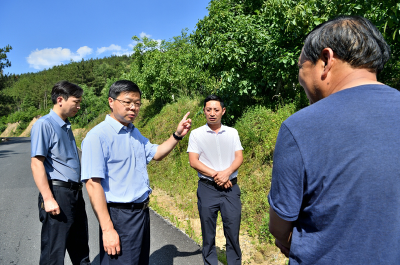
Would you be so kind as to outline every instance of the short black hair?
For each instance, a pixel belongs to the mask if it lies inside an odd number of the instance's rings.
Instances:
[[[384,66],[390,57],[390,48],[377,28],[366,18],[359,16],[340,16],[319,25],[310,32],[306,37],[304,43],[303,52],[306,58],[315,64],[319,59],[324,48],[331,48],[336,55],[342,60],[348,63],[355,68],[364,68],[376,73],[381,72]]]
[[[215,95],[212,94],[212,95],[207,96],[205,100],[204,101],[204,107],[205,107],[207,102],[210,101],[216,101],[220,102],[221,108],[224,108],[224,104],[223,100],[219,97]]]
[[[72,96],[78,98],[82,97],[83,93],[83,89],[79,86],[75,84],[71,83],[67,81],[60,81],[53,86],[51,93],[51,97],[53,104],[57,104],[57,98],[61,96],[64,100],[68,100],[68,98]]]
[[[127,80],[121,80],[114,82],[111,86],[109,90],[109,94],[108,96],[114,99],[118,97],[119,96],[121,92],[139,92],[141,98],[142,93],[141,92],[141,91],[137,85],[131,81]]]

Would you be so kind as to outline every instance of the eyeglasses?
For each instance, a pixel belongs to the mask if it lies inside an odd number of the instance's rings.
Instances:
[[[138,109],[141,107],[142,103],[138,102],[129,102],[115,98],[112,99],[117,100],[125,107],[128,108],[132,108],[133,106]]]

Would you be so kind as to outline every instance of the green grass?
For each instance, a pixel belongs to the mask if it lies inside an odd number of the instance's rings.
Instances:
[[[254,242],[272,244],[273,238],[268,229],[269,218],[268,213],[269,207],[267,198],[270,188],[272,168],[272,161],[276,138],[281,124],[285,119],[295,112],[295,104],[291,104],[280,107],[276,110],[271,110],[261,106],[255,106],[247,110],[234,126],[238,130],[244,150],[244,161],[239,170],[238,183],[242,192],[242,216],[241,229],[256,239]],[[196,171],[190,167],[187,153],[188,137],[187,135],[166,158],[159,162],[153,161],[148,165],[148,171],[152,188],[160,189],[166,192],[169,196],[174,197],[177,207],[190,218],[199,218],[197,207],[197,198],[196,194],[198,177]],[[181,98],[176,102],[162,107],[145,102],[137,119],[134,124],[145,137],[149,138],[152,143],[162,144],[176,130],[177,124],[189,110],[192,121],[192,130],[204,125],[206,121],[202,112],[202,106],[200,100]],[[170,213],[158,205],[157,200],[152,200],[151,206],[157,212],[168,219],[178,227],[183,230],[201,245],[201,238],[197,238],[189,222],[180,221]],[[88,125],[80,134],[76,135],[77,146],[79,146],[86,133],[98,123],[104,120],[105,114],[102,115]],[[219,260],[224,263],[225,255],[225,250],[219,250]]]
[[[250,109],[237,121],[234,127],[238,130],[244,150],[244,161],[239,170],[238,182],[242,192],[242,229],[248,232],[250,236],[256,237],[265,242],[271,242],[272,238],[268,230],[269,215],[267,215],[269,207],[267,197],[270,187],[273,153],[276,139],[281,123],[295,111],[295,106],[290,104],[273,111],[261,106],[257,106]],[[198,218],[196,190],[197,190],[197,172],[190,167],[186,150],[189,137],[185,137],[164,161],[150,163],[148,167],[151,185],[165,191],[172,197],[177,196],[186,199],[177,201],[178,207],[192,218]],[[136,124],[140,131],[154,143],[161,143],[172,134],[181,118],[187,111],[191,111],[192,130],[204,125],[206,121],[202,112],[202,108],[199,101],[186,99],[180,99],[177,103],[165,105],[156,116],[146,119],[145,124],[138,120]]]

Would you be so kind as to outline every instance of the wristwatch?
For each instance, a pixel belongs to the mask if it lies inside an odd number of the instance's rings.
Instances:
[[[175,134],[175,132],[172,134],[175,139],[179,141],[183,139],[183,137],[180,137]]]

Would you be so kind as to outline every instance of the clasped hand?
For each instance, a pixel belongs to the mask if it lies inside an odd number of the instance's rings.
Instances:
[[[223,171],[218,171],[213,175],[214,181],[217,185],[224,188],[225,189],[232,187],[232,184],[230,180],[229,181],[230,173],[225,170]]]

